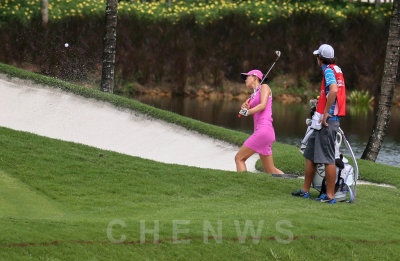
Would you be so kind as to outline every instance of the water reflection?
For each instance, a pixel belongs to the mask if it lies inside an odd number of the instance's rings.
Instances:
[[[137,100],[155,107],[170,111],[205,122],[224,127],[249,133],[253,132],[253,124],[252,117],[246,117],[238,118],[237,115],[243,101],[235,100],[204,100],[199,98],[181,97],[138,96],[137,96]],[[285,104],[274,101],[272,110],[277,141],[288,144],[297,145],[303,137],[306,129],[305,124],[305,120],[309,115],[309,108],[307,104]],[[341,126],[350,142],[355,153],[356,157],[360,157],[366,145],[373,127],[376,111],[375,109],[366,107],[361,109],[347,106],[347,116],[341,121]],[[395,106],[392,110],[391,122],[381,150],[378,157],[377,162],[396,166],[400,166],[400,157],[399,153],[400,145],[400,138],[399,134],[400,124],[400,109]]]
[[[373,112],[374,108],[371,104],[365,105],[353,105],[351,104],[347,106],[347,113],[351,115],[351,116],[362,117],[367,118],[370,113]]]

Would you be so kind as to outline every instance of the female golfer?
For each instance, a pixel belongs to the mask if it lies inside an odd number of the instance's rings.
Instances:
[[[255,153],[259,154],[263,167],[266,173],[283,174],[281,170],[277,169],[274,165],[271,146],[275,140],[275,134],[272,122],[273,122],[272,115],[272,95],[270,87],[266,84],[259,85],[264,75],[258,70],[252,70],[247,73],[242,73],[241,76],[245,81],[246,88],[252,88],[254,91],[250,98],[241,106],[241,114],[245,116],[253,115],[254,119],[254,132],[244,143],[236,155],[235,158],[236,167],[238,172],[247,171],[245,161]]]

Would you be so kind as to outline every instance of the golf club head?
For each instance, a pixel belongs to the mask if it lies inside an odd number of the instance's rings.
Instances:
[[[277,54],[277,59],[275,60],[278,60],[279,59],[281,55],[281,51],[277,50],[278,51],[275,51],[276,56]]]
[[[273,67],[280,57],[281,55],[281,51],[277,50],[276,52],[275,50],[275,53],[277,57],[273,64],[272,65],[269,69],[268,71],[264,76],[260,84],[262,84],[267,77],[267,76]]]

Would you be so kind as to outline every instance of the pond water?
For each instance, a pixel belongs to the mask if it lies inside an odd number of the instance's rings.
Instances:
[[[205,122],[231,129],[242,131],[250,134],[253,130],[253,121],[252,117],[246,117],[238,118],[237,115],[243,101],[226,99],[222,100],[206,100],[197,98],[185,97],[166,97],[143,95],[134,97],[137,100],[161,109],[170,111]],[[274,125],[277,141],[279,142],[298,146],[306,131],[305,119],[309,116],[309,108],[308,104],[285,104],[275,101],[273,104],[273,111]],[[372,130],[377,109],[371,108],[358,109],[348,105],[346,116],[341,122],[341,127],[350,143],[357,158],[360,158],[365,148]],[[388,131],[376,162],[400,167],[400,108],[393,106],[391,120]]]

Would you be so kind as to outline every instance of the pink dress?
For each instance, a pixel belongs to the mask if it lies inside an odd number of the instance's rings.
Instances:
[[[254,133],[245,141],[244,145],[262,155],[272,155],[272,145],[275,140],[275,134],[272,122],[273,122],[272,115],[272,96],[269,96],[265,110],[253,114],[254,120]],[[261,86],[259,86],[256,91],[251,97],[249,102],[250,108],[254,108],[256,106],[260,103],[261,93],[260,95]]]

